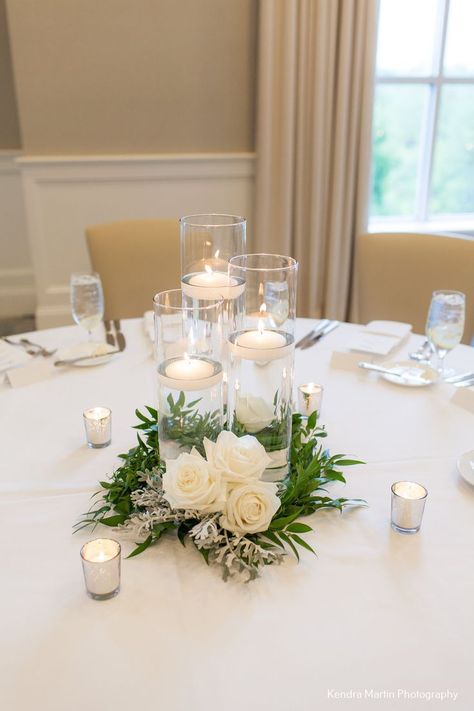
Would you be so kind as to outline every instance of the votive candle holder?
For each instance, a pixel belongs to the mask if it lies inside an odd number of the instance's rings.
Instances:
[[[424,511],[426,500],[428,493],[426,488],[419,483],[407,481],[400,481],[393,484],[391,488],[391,524],[393,529],[399,533],[406,534],[412,534],[417,533],[420,529]]]
[[[103,448],[109,446],[111,442],[111,410],[106,407],[95,407],[87,409],[83,412],[83,416],[86,434],[87,444],[89,448]]]
[[[81,549],[81,555],[85,584],[87,593],[92,599],[99,600],[109,599],[117,595],[120,589],[121,561],[121,545],[113,539],[97,538],[84,544]]]
[[[298,386],[298,405],[299,411],[303,416],[307,417],[316,411],[320,412],[322,403],[323,391],[323,386],[312,382]]]

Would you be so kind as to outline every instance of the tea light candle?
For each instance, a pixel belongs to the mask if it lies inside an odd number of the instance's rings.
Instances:
[[[171,359],[162,364],[159,368],[158,375],[162,383],[170,388],[184,390],[195,390],[206,389],[222,380],[222,368],[220,364],[209,359],[189,355],[185,353],[183,357]]]
[[[392,528],[398,532],[408,534],[417,533],[420,528],[427,496],[428,493],[425,487],[418,483],[406,481],[401,481],[393,484],[391,488],[392,495],[391,500],[391,520]]]
[[[305,416],[310,416],[315,410],[320,411],[321,407],[323,392],[323,387],[315,383],[312,382],[298,386],[298,404],[300,413]]]
[[[185,275],[182,279],[182,291],[189,297],[204,300],[213,300],[221,298],[230,299],[235,299],[243,293],[245,285],[243,281],[235,277],[230,277],[227,273],[219,271],[213,271],[209,265],[205,265],[205,271]]]
[[[121,548],[119,543],[112,539],[99,538],[91,541],[83,545],[81,549],[81,555],[85,584],[88,595],[94,599],[101,600],[108,599],[118,594],[120,587],[120,560]]]
[[[111,444],[111,409],[104,407],[94,407],[84,411],[83,416],[85,427],[87,443],[90,448],[102,448]]]

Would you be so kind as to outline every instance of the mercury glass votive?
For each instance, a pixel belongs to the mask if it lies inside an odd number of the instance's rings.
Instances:
[[[298,386],[298,405],[299,411],[302,415],[307,417],[316,411],[320,412],[321,408],[323,392],[323,387],[315,383],[312,382]]]
[[[111,444],[111,409],[104,407],[94,407],[84,411],[83,416],[85,427],[88,448],[104,448]]]
[[[84,577],[87,593],[92,598],[96,600],[106,600],[118,594],[120,587],[121,547],[119,543],[113,539],[99,538],[84,544],[81,549],[81,555]]]
[[[393,529],[398,532],[404,534],[413,534],[418,532],[421,526],[422,519],[426,500],[428,492],[425,487],[418,483],[406,481],[401,481],[393,484],[391,488],[391,524]]]

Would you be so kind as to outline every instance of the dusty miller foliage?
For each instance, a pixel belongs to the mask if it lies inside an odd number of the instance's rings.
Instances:
[[[207,563],[221,566],[224,580],[234,577],[247,581],[255,579],[263,566],[281,562],[289,552],[299,559],[298,548],[302,547],[314,553],[313,549],[301,535],[311,532],[313,528],[298,520],[320,509],[335,509],[341,512],[345,507],[365,504],[361,499],[331,498],[325,487],[335,481],[346,482],[339,468],[361,463],[339,454],[332,455],[322,446],[327,431],[317,423],[317,412],[306,419],[299,414],[293,414],[289,475],[279,485],[280,508],[272,519],[269,529],[260,533],[243,535],[227,531],[219,525],[220,513],[204,515],[193,510],[172,509],[163,495],[162,480],[164,465],[159,456],[157,429],[157,410],[146,406],[146,414],[136,410],[138,421],[137,445],[121,456],[122,464],[107,481],[100,481],[101,489],[93,497],[101,497],[100,502],[84,514],[76,526],[76,530],[99,523],[128,532],[136,539],[137,545],[129,557],[137,555],[156,542],[167,532],[174,532],[184,546],[186,540],[191,541]]]

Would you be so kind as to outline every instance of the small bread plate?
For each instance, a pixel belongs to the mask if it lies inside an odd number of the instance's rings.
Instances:
[[[474,486],[474,449],[465,453],[458,459],[457,464],[457,468],[461,476],[465,481]]]
[[[409,387],[424,387],[436,383],[439,379],[439,374],[435,369],[429,366],[415,363],[412,361],[401,361],[390,363],[384,363],[383,367],[392,371],[392,373],[386,373],[382,375],[384,379],[394,384]]]
[[[117,354],[117,348],[105,342],[95,343],[85,342],[62,348],[56,354],[56,360],[65,361],[72,361],[77,358],[82,359],[75,362],[71,362],[71,366],[80,367],[88,367],[102,365],[113,359]]]

